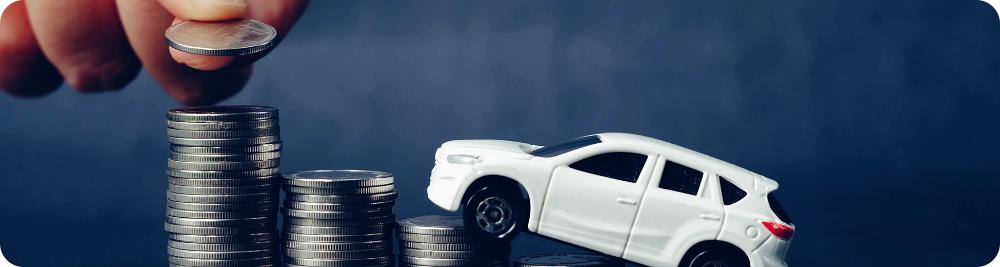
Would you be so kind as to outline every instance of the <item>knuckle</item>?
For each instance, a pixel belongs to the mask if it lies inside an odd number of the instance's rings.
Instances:
[[[83,92],[96,92],[118,90],[123,88],[137,76],[140,69],[139,63],[135,60],[111,60],[105,62],[89,65],[78,65],[63,73],[64,78],[68,84],[78,91]]]

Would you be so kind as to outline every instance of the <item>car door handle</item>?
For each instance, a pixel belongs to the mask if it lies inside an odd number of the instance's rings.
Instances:
[[[629,205],[636,205],[637,203],[638,202],[634,199],[623,197],[617,197],[616,200],[619,203]]]
[[[717,215],[709,213],[702,213],[701,212],[700,217],[705,220],[709,220],[716,221],[721,220],[721,217]]]

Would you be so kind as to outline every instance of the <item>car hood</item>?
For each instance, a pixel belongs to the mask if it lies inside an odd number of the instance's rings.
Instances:
[[[502,140],[452,140],[441,145],[441,150],[458,153],[478,155],[490,155],[514,157],[526,157],[530,156],[529,152],[540,147],[533,145],[519,142]]]

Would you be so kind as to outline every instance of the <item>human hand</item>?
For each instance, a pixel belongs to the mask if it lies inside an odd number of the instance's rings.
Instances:
[[[202,56],[181,52],[167,46],[164,37],[165,30],[174,23],[184,20],[215,21],[248,18],[264,22],[275,27],[279,40],[287,33],[308,4],[307,0],[47,0],[25,0],[13,4],[4,11],[0,23],[0,90],[19,96],[42,96],[52,92],[64,81],[80,92],[95,92],[117,90],[128,84],[143,66],[157,80],[169,95],[186,105],[202,105],[215,103],[236,93],[244,86],[251,72],[251,64],[265,53],[235,57]]]

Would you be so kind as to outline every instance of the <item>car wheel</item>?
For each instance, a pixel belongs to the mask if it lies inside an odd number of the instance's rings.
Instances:
[[[524,200],[519,193],[514,190],[505,190],[487,186],[474,193],[468,200],[463,208],[463,216],[466,227],[472,234],[489,242],[508,242],[514,238],[525,225],[526,217],[524,206]]]
[[[689,264],[681,266],[696,267],[749,267],[749,263],[745,259],[724,250],[706,250],[698,253],[690,260]]]

